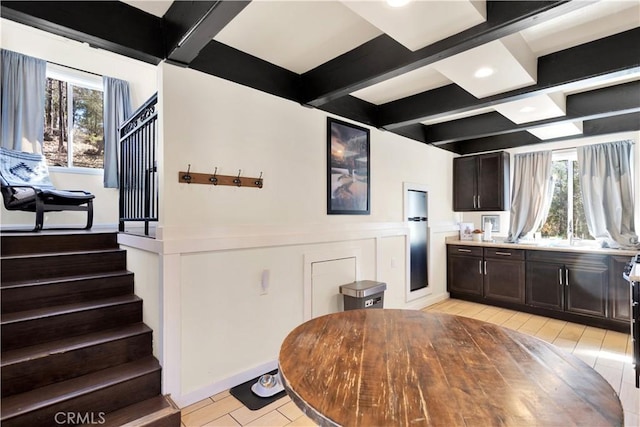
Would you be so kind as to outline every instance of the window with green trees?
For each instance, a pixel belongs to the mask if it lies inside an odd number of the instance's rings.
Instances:
[[[543,238],[567,239],[570,221],[572,221],[574,238],[593,239],[589,233],[584,212],[577,162],[577,158],[575,150],[567,152],[554,153],[552,168],[552,173],[554,181],[553,197],[547,218],[540,231]]]
[[[103,94],[100,76],[94,76],[87,78],[83,76],[79,77],[72,72],[57,70],[48,74],[45,95],[45,124],[43,144],[43,152],[49,165],[54,166],[92,168],[103,169],[104,140],[103,129]]]

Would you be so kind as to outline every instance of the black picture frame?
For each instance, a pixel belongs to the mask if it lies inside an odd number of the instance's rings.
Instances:
[[[370,134],[369,129],[328,117],[327,122],[327,214],[366,215],[370,214]]]

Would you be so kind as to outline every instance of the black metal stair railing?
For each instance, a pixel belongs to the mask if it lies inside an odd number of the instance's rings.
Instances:
[[[144,222],[144,234],[149,236],[149,223],[158,221],[158,205],[159,199],[157,165],[157,144],[158,128],[156,103],[157,105],[157,92],[148,100],[119,128],[120,166],[119,231],[125,231],[125,222]]]

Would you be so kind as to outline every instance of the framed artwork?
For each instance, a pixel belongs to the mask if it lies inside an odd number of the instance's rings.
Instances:
[[[492,227],[491,231],[494,232],[499,232],[500,230],[500,216],[498,215],[481,215],[481,227],[484,231],[484,224],[489,221],[492,225]]]
[[[327,214],[361,214],[366,215],[370,213],[370,134],[368,129],[328,117],[327,122]]]

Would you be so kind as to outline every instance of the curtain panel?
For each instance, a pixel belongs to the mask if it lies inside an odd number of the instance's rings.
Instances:
[[[579,174],[586,220],[590,235],[605,245],[613,248],[634,249],[640,249],[640,244],[634,228],[634,208],[633,179],[631,171],[631,156],[633,145],[631,140],[622,141],[578,147],[577,151]]]
[[[103,117],[104,131],[104,188],[119,188],[119,149],[118,145],[119,141],[119,128],[124,121],[131,116],[132,111],[129,84],[127,81],[105,76],[103,77],[104,93],[103,97],[104,107]]]
[[[8,149],[41,153],[44,133],[44,106],[46,79],[46,61],[3,49],[1,54],[0,105],[0,146]]]
[[[513,171],[514,175],[510,213],[509,235],[506,241],[516,243],[527,234],[538,229],[545,222],[551,204],[553,188],[552,165],[552,151],[547,151],[515,154]]]

